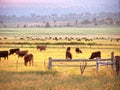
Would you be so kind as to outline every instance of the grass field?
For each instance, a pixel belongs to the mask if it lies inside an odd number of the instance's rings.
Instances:
[[[35,71],[19,72],[14,72],[8,71],[10,72],[1,71],[0,77],[0,89],[3,90],[103,90],[101,89],[108,90],[119,90],[120,88],[120,79],[119,77],[115,77],[111,76],[105,74],[105,72],[102,72],[98,75],[97,76],[93,74],[92,76],[85,76],[75,75],[71,75],[65,76],[61,74],[63,73],[59,73],[55,71],[52,72],[48,71],[39,71],[33,72]]]
[[[101,66],[97,75],[96,71],[96,67],[87,67],[82,77],[80,74],[80,70],[79,67],[62,67],[54,66],[51,72],[47,69],[48,59],[49,57],[61,59],[65,59],[65,52],[67,47],[70,46],[71,48],[71,52],[73,56],[73,59],[77,59],[82,58],[88,59],[93,51],[99,51],[103,52],[101,53],[102,58],[110,58],[111,56],[111,52],[114,52],[115,55],[119,55],[120,57],[120,41],[116,41],[116,40],[111,41],[111,38],[120,38],[120,32],[119,28],[59,28],[27,28],[18,29],[14,28],[1,28],[0,31],[0,50],[8,50],[12,48],[20,48],[20,50],[27,50],[34,55],[34,65],[32,66],[24,66],[24,61],[22,57],[18,59],[17,55],[10,55],[8,60],[4,60],[4,58],[1,59],[0,66],[0,90],[22,90],[20,89],[27,90],[102,90],[100,89],[109,90],[120,90],[120,77],[115,75],[115,71],[111,71],[111,67],[109,66]],[[83,39],[80,41],[75,40],[77,39],[73,39],[70,41],[63,39],[57,40],[49,40],[47,39],[43,41],[44,40],[34,40],[25,38],[23,39],[13,37],[18,35],[18,37],[25,37],[30,36],[34,37],[43,36],[43,38],[50,35],[50,36],[67,37],[65,36],[72,37],[70,36],[82,38],[82,37],[92,38],[94,40],[92,41],[87,41],[87,42]],[[44,51],[40,52],[40,51],[36,49],[36,45],[40,43],[43,44],[47,43],[47,47],[46,51]],[[83,52],[82,54],[78,54],[74,51],[76,47],[79,47]],[[93,38],[95,37],[99,37],[100,39],[95,39]],[[62,63],[63,65],[67,65],[69,63]],[[68,43],[66,44],[63,47],[63,43]],[[101,38],[101,37],[105,37],[105,39],[101,39]],[[18,62],[18,67],[16,67],[17,65],[17,60]],[[4,39],[5,36],[8,39]],[[92,42],[92,45],[88,45],[91,44]],[[55,63],[58,64],[60,63]]]
[[[47,35],[120,35],[120,29],[118,28],[16,28],[18,29],[14,28],[0,28],[0,36],[32,36]]]
[[[30,66],[26,67],[24,66],[24,62],[23,58],[19,58],[19,60],[17,55],[10,55],[7,63],[7,60],[4,60],[4,58],[1,59],[0,68],[1,70],[10,71],[8,70],[13,71],[28,71],[32,70],[34,71],[43,70],[47,70],[47,66],[49,57],[55,58],[58,59],[65,59],[65,52],[66,48],[47,48],[46,51],[43,51],[41,52],[35,48],[19,48],[22,50],[27,50],[34,55],[34,66]],[[102,53],[102,58],[110,58],[111,56],[111,52],[113,52],[116,54],[114,55],[119,55],[120,51],[119,49],[88,49],[90,48],[85,49],[85,48],[80,50],[84,51],[83,52],[83,54],[77,54],[74,49],[76,48],[73,48],[75,47],[71,48],[72,56],[73,54],[73,59],[77,59],[81,58],[88,59],[93,51],[101,51]],[[79,71],[79,68],[75,69],[77,68],[73,67],[69,68],[61,69],[63,67],[59,67],[55,66],[57,67],[53,67],[53,70],[56,70],[61,72],[63,71],[64,73],[64,71],[69,73],[73,72],[71,73],[77,72],[78,75]],[[18,69],[16,69],[16,63],[17,59],[19,63],[18,65]],[[2,48],[4,49],[0,49],[3,50],[8,50],[11,48]],[[95,69],[96,69],[96,67],[92,67]],[[63,63],[66,64],[67,66],[67,63]],[[89,67],[87,70],[90,69]],[[87,73],[86,71],[85,75]],[[106,68],[105,66],[104,68]]]

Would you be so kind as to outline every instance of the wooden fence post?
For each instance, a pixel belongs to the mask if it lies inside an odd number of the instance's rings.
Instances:
[[[18,59],[16,62],[16,69],[18,69]]]
[[[99,59],[101,58],[96,58],[96,70],[98,74],[99,64]]]
[[[50,71],[52,68],[52,59],[53,58],[49,57],[48,68]]]
[[[23,44],[21,44],[21,47],[23,47]]]
[[[30,49],[32,47],[30,43]]]
[[[119,75],[120,69],[120,56],[115,56],[116,62],[115,63],[116,67],[116,71],[117,75]]]
[[[114,52],[112,52],[111,55],[111,62],[113,62],[111,65],[112,70],[114,70]]]

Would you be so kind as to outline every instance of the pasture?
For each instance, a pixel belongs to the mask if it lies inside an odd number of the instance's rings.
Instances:
[[[10,55],[8,61],[3,59],[1,60],[0,65],[0,89],[3,90],[3,89],[7,90],[11,90],[15,89],[19,90],[23,89],[24,90],[66,90],[75,90],[73,89],[80,90],[88,90],[92,89],[99,90],[103,89],[106,90],[119,90],[120,88],[120,78],[115,76],[115,75],[114,71],[113,73],[110,66],[101,66],[97,75],[96,71],[96,67],[86,67],[86,68],[83,75],[81,77],[79,67],[62,67],[54,66],[51,72],[47,69],[47,65],[49,56],[50,56],[53,58],[65,58],[65,49],[67,48],[47,48],[46,51],[43,51],[41,52],[35,48],[21,48],[21,50],[29,50],[29,53],[32,53],[34,56],[34,65],[32,66],[24,66],[24,62],[23,58],[20,58],[18,59],[17,55]],[[110,53],[113,51],[114,51],[116,56],[117,55],[120,53],[120,50],[114,49],[86,49],[82,48],[81,50],[84,51],[83,54],[79,54],[78,56],[74,50],[74,46],[71,51],[73,55],[73,58],[88,58],[88,57],[92,51],[100,50],[102,53],[102,58],[109,57],[110,57]],[[18,60],[18,66],[16,69],[16,62]],[[0,50],[6,50],[10,48],[8,48],[4,48]],[[66,65],[70,63],[68,63],[63,63],[63,65]]]
[[[21,50],[28,50],[29,52],[30,53],[34,55],[34,64],[33,66],[29,66],[29,64],[26,68],[24,65],[24,61],[23,58],[20,57],[19,59],[17,55],[10,55],[8,60],[4,60],[4,58],[1,59],[0,68],[1,70],[10,71],[32,71],[30,70],[36,71],[43,70],[47,70],[47,66],[49,57],[61,59],[65,59],[65,54],[66,48],[47,48],[46,51],[41,51],[41,53],[39,49],[38,51],[36,48],[21,48]],[[73,59],[77,59],[81,58],[88,59],[93,51],[101,51],[102,53],[102,58],[107,58],[111,57],[111,52],[113,52],[114,50],[115,54],[115,55],[119,55],[120,51],[120,50],[114,49],[84,49],[86,48],[81,49],[83,52],[83,54],[78,54],[75,52],[75,48],[73,48],[75,47],[71,48],[72,56],[73,54]],[[66,73],[71,73],[71,72],[73,73],[78,72],[79,74],[79,68],[77,69],[74,68],[76,67],[71,67],[71,71],[70,72],[69,68],[64,69],[60,69],[64,67],[57,67],[57,66],[52,69],[62,72],[64,72],[64,70],[68,72]],[[16,63],[18,59],[18,69],[16,69]],[[3,48],[5,49],[0,49],[3,50],[9,50],[9,48]],[[65,63],[66,65],[68,64],[66,63]],[[94,69],[96,68],[95,66]]]
[[[53,35],[56,36],[54,35],[65,36],[63,35],[68,36],[75,36],[73,35],[77,36],[75,35],[81,36],[79,35],[84,35],[85,38],[85,35],[93,35],[91,36],[96,35],[102,35],[103,37],[105,36],[106,38],[106,35],[110,35],[111,37],[115,35],[120,35],[120,31],[119,28],[115,27],[117,28],[0,28],[0,36],[19,36],[17,37],[26,36],[33,36],[37,37],[46,36],[50,36],[48,35],[53,36]]]
[[[15,89],[19,90],[23,89],[24,90],[28,89],[29,90],[75,90],[73,89],[80,90],[88,90],[92,89],[99,90],[103,89],[106,90],[119,90],[120,88],[119,83],[120,85],[120,78],[115,76],[115,75],[114,71],[111,71],[111,67],[109,66],[101,66],[98,75],[96,72],[96,67],[86,67],[84,74],[81,77],[79,67],[64,67],[54,66],[52,70],[53,71],[49,71],[47,67],[48,63],[48,59],[49,57],[61,59],[65,59],[65,55],[66,49],[69,45],[71,48],[71,52],[73,56],[73,59],[77,59],[81,58],[88,59],[93,51],[101,51],[101,57],[103,58],[107,58],[111,57],[111,52],[115,52],[115,56],[118,55],[120,56],[120,41],[115,39],[119,39],[120,32],[119,28],[110,28],[112,29],[106,28],[91,28],[87,29],[81,28],[82,29],[76,28],[62,28],[61,32],[58,28],[31,29],[33,28],[21,29],[12,28],[7,29],[3,28],[4,29],[0,29],[0,50],[8,50],[12,48],[20,48],[20,50],[28,50],[28,53],[30,53],[34,55],[34,62],[33,66],[26,66],[25,67],[23,58],[18,58],[17,54],[11,55],[10,55],[8,60],[4,60],[4,58],[1,58],[0,67],[0,89],[11,90]],[[41,51],[36,48],[37,45],[47,45],[47,47],[45,51]],[[78,54],[74,51],[76,47],[78,47],[82,50],[83,54]],[[68,63],[61,63],[64,65],[70,64]],[[87,39],[91,39],[93,40],[86,41],[86,37]],[[56,40],[55,37],[60,38]],[[30,38],[27,37],[30,36]],[[17,65],[18,62],[18,67]]]

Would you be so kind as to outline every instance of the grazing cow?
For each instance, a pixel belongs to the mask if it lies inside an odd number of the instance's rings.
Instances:
[[[89,59],[93,59],[98,57],[101,58],[101,52],[99,51],[97,52],[93,52],[91,55]]]
[[[10,49],[9,52],[10,52],[9,55],[16,53],[17,51],[21,51],[20,50],[19,48],[15,49]]]
[[[26,67],[28,62],[30,63],[30,66],[32,61],[32,67],[33,65],[33,55],[32,54],[28,54],[24,56],[24,63]]]
[[[43,46],[38,45],[37,48],[38,49],[40,49],[40,51],[45,50],[46,50],[46,46],[41,45]]]
[[[66,58],[67,60],[71,60],[72,59],[72,55],[70,51],[70,47],[68,47],[66,51]]]
[[[8,60],[8,51],[0,51],[0,61],[2,56],[3,57],[4,57],[5,60],[7,58]]]
[[[78,48],[75,49],[76,53],[80,54],[78,53],[82,53],[82,51]]]
[[[28,50],[24,50],[26,51],[17,51],[16,54],[18,55],[18,59],[20,57],[22,57],[28,54]]]

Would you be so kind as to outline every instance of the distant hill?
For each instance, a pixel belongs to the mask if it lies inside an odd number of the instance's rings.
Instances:
[[[22,27],[27,28],[36,27],[40,28],[41,27],[48,27],[46,28],[53,27],[119,27],[120,25],[120,19],[119,15],[120,13],[109,13],[111,12],[107,13],[102,13],[104,12],[98,13],[91,13],[87,12],[85,13],[78,13],[80,14],[75,13],[63,14],[61,15],[53,14],[46,16],[41,16],[36,14],[32,14],[29,16],[21,16],[19,17],[15,15],[9,16],[0,15],[0,28],[7,28],[5,27],[10,28],[16,27],[18,28]]]

